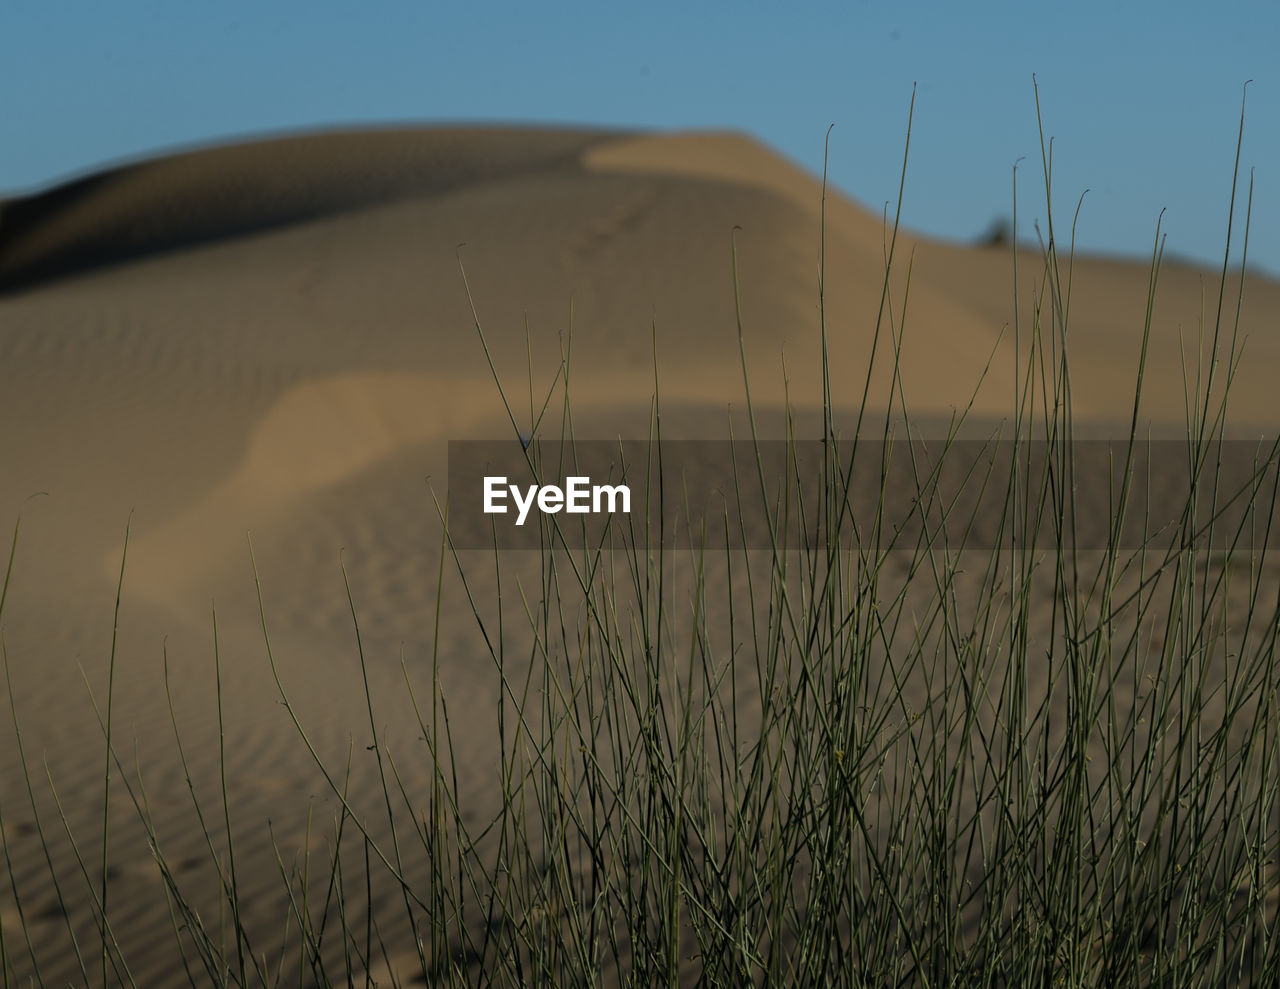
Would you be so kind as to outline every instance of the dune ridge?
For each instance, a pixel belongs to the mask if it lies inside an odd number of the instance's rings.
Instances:
[[[457,187],[542,168],[571,165],[586,147],[607,137],[607,132],[455,128],[409,129],[374,129],[280,137],[186,152],[98,171],[32,195],[0,202],[0,293],[10,292],[52,279],[207,242],[245,236],[402,198],[439,195]]]

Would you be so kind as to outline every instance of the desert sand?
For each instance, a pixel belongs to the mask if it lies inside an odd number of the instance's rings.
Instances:
[[[380,797],[343,566],[350,583],[383,741],[411,789],[427,785],[402,668],[420,685],[430,679],[442,537],[434,495],[444,497],[447,441],[511,435],[472,317],[462,265],[502,383],[528,408],[528,380],[544,395],[571,339],[571,397],[580,436],[646,435],[656,359],[668,435],[719,438],[744,404],[732,267],[735,241],[751,397],[764,410],[820,407],[819,284],[821,181],[743,135],[408,128],[299,137],[180,154],[122,167],[0,205],[0,527],[22,526],[1,627],[27,765],[56,874],[69,891],[70,917],[59,909],[7,714],[0,735],[0,807],[11,877],[0,883],[0,913],[14,974],[25,985],[32,951],[55,985],[80,978],[67,927],[94,953],[94,910],[67,834],[74,835],[95,889],[101,848],[105,705],[121,559],[129,529],[115,653],[112,738],[126,771],[112,774],[110,919],[139,986],[184,984],[160,877],[126,786],[140,778],[177,879],[216,904],[216,876],[178,755],[165,696],[165,662],[193,787],[222,840],[214,670],[215,608],[229,798],[247,926],[277,951],[285,902],[274,842],[287,870],[307,842],[322,850],[339,808],[282,707],[265,651],[247,537],[250,533],[272,643],[284,686],[317,751],[339,769],[352,758],[351,799],[378,810]],[[902,353],[903,388],[914,413],[943,420],[966,405],[988,422],[1008,416],[1015,380],[1014,298],[1025,347],[1044,276],[1039,251],[1021,250],[1015,286],[1009,249],[946,244],[902,231],[890,291],[898,324],[911,261]],[[1128,428],[1149,274],[1146,261],[1077,257],[1073,269],[1070,352],[1076,417],[1105,431]],[[828,189],[824,294],[835,405],[855,410],[866,378],[890,235],[880,214]],[[440,588],[439,678],[449,701],[466,815],[489,814],[496,765],[494,668],[457,580]],[[1158,425],[1183,426],[1183,354],[1193,359],[1203,312],[1211,324],[1220,275],[1170,261],[1161,269],[1143,414]],[[1280,283],[1249,276],[1240,321],[1246,349],[1232,396],[1235,425],[1274,431]],[[882,356],[871,385],[872,406],[883,410],[890,386]],[[399,893],[392,886],[369,892],[375,912],[392,913]],[[351,894],[353,925],[362,924],[366,891]]]

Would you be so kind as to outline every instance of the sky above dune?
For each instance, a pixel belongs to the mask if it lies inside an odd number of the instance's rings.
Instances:
[[[1013,212],[1013,173],[1018,161],[1018,234],[1033,241],[1047,211],[1034,75],[1045,138],[1053,138],[1053,210],[1060,239],[1083,195],[1076,236],[1079,249],[1149,256],[1162,210],[1167,255],[1222,265],[1244,84],[1248,85],[1237,209],[1242,221],[1251,172],[1254,182],[1249,265],[1280,276],[1280,3],[1249,3],[895,4],[563,3],[445,4],[390,0],[374,5],[323,3],[47,3],[13,0],[0,9],[0,191],[15,195],[111,162],[237,137],[351,124],[484,122],[585,124],[645,128],[731,128],[749,132],[817,174],[830,126],[830,181],[876,212],[896,203],[913,92],[915,102],[902,219],[913,229],[955,240],[974,240]],[[1239,264],[1244,225],[1238,222],[1232,241],[1233,262]]]

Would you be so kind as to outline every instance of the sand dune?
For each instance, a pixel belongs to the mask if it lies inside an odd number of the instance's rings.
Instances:
[[[471,315],[460,257],[500,376],[524,414],[531,374],[538,404],[570,352],[569,385],[580,435],[646,434],[655,346],[670,435],[720,437],[744,401],[730,248],[737,233],[745,343],[755,400],[775,413],[787,399],[811,413],[819,394],[819,181],[743,135],[440,129],[350,132],[211,149],[116,168],[0,205],[0,522],[23,516],[22,540],[2,623],[30,759],[47,758],[75,834],[95,835],[104,749],[79,670],[102,697],[125,524],[131,520],[115,704],[152,784],[159,822],[194,875],[209,866],[187,820],[184,774],[176,770],[160,671],[166,649],[197,778],[213,787],[211,602],[216,601],[233,775],[245,784],[237,820],[272,814],[288,840],[301,841],[307,798],[324,788],[278,705],[263,651],[245,533],[251,530],[284,675],[323,752],[342,760],[351,739],[368,744],[340,559],[348,567],[382,701],[404,707],[399,657],[421,670],[431,639],[441,534],[431,491],[442,492],[447,440],[510,435]],[[939,243],[903,232],[890,289],[893,324],[901,323],[907,259],[913,259],[903,347],[903,383],[914,412],[944,418],[967,404],[990,421],[1007,416],[1014,387],[1014,283],[1009,252]],[[1074,263],[1070,347],[1077,415],[1104,425],[1128,421],[1149,275],[1145,263],[1081,258]],[[826,312],[836,403],[851,410],[861,397],[881,296],[887,235],[879,218],[833,190],[827,201]],[[1193,356],[1202,309],[1213,317],[1219,275],[1170,265],[1159,280],[1146,411],[1157,423],[1182,424],[1182,353]],[[476,776],[470,794],[483,809],[495,686],[464,595],[445,591],[444,672]],[[1239,325],[1247,347],[1232,400],[1236,423],[1275,429],[1273,370],[1280,362],[1280,284],[1249,276]],[[0,768],[6,844],[36,915],[37,951],[57,953],[67,930],[41,890],[43,864],[16,757],[8,745]],[[167,922],[145,855],[121,855],[130,891],[118,893],[120,937],[146,960],[149,931]],[[1034,252],[1020,254],[1017,291],[1022,347],[1028,345],[1043,268]],[[270,922],[276,869],[266,837],[238,850],[262,884],[263,924]],[[174,959],[157,956],[142,967],[146,985],[164,985]],[[871,405],[883,409],[889,389],[883,339]],[[400,710],[387,732],[406,748],[418,730]],[[6,885],[0,911],[11,944],[16,912]],[[119,792],[120,835],[138,831]],[[91,930],[89,908],[72,926]],[[1233,314],[1238,281],[1225,292]]]

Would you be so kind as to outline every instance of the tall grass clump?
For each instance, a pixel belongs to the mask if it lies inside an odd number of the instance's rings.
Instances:
[[[465,592],[496,683],[497,764],[459,765],[452,712],[439,670],[442,590],[436,591],[433,664],[425,678],[404,674],[429,784],[410,784],[405,754],[384,749],[366,673],[369,750],[327,765],[291,701],[272,650],[269,594],[258,588],[264,642],[284,707],[338,805],[323,863],[277,861],[287,905],[282,937],[251,930],[231,839],[235,781],[223,774],[217,811],[193,799],[218,879],[222,918],[204,917],[165,854],[141,777],[129,777],[111,739],[111,697],[102,716],[109,764],[145,826],[166,890],[174,937],[190,985],[927,985],[1280,985],[1280,735],[1277,731],[1280,584],[1264,550],[1276,499],[1276,447],[1263,447],[1231,530],[1223,507],[1239,494],[1214,483],[1226,442],[1231,379],[1240,360],[1239,300],[1225,297],[1234,226],[1229,225],[1218,304],[1187,382],[1187,439],[1179,448],[1188,495],[1177,522],[1135,545],[1124,528],[1136,516],[1144,373],[1163,253],[1157,226],[1128,435],[1114,468],[1114,519],[1082,516],[1069,349],[1074,227],[1064,243],[1053,223],[1050,149],[1041,140],[1046,206],[1030,325],[1016,321],[1017,384],[1002,442],[1015,452],[1011,471],[972,476],[999,511],[980,520],[939,499],[936,474],[960,439],[964,411],[931,443],[940,456],[914,474],[920,526],[898,530],[886,523],[899,493],[882,486],[879,512],[853,511],[854,476],[888,477],[890,457],[911,457],[917,435],[899,366],[910,290],[895,298],[898,218],[886,225],[886,265],[874,328],[873,361],[889,368],[890,391],[839,394],[822,317],[822,484],[775,487],[759,458],[743,460],[729,501],[763,495],[772,507],[765,548],[741,549],[731,512],[673,545],[661,516],[615,524],[597,539],[570,540],[564,515],[541,518],[541,553],[463,550],[453,541],[445,502],[438,589],[453,575]],[[101,862],[81,861],[81,890],[48,864],[59,903],[89,896],[96,938],[67,929],[84,984],[137,984],[113,934],[105,808]],[[574,439],[572,352],[566,349],[550,395],[524,412],[498,374],[478,315],[475,327],[530,468],[563,475],[528,438]],[[467,776],[489,778],[498,810],[477,822],[467,806]],[[739,302],[739,344],[752,448],[761,449]],[[0,930],[5,985],[41,983],[40,962],[18,981],[10,935]],[[680,480],[656,470],[642,504],[680,499]],[[662,447],[661,379],[655,370],[650,433],[655,459]],[[380,800],[369,806],[352,797],[352,773],[374,775]],[[361,672],[367,669],[357,607],[348,587]],[[22,755],[34,810],[35,772]],[[23,742],[11,686],[14,738]]]

